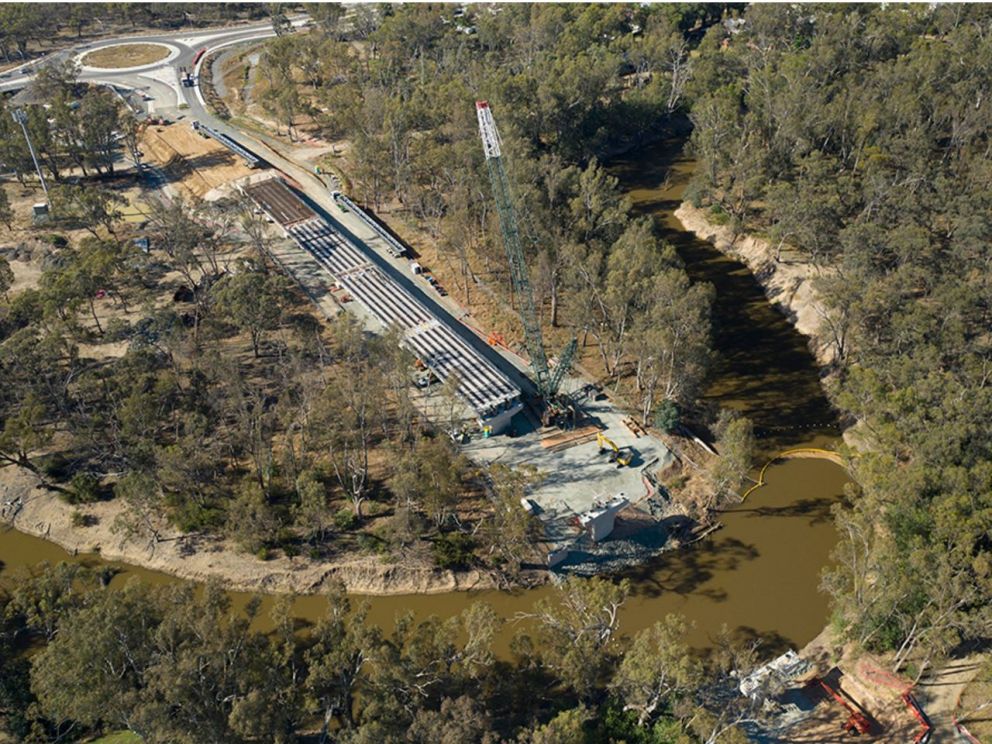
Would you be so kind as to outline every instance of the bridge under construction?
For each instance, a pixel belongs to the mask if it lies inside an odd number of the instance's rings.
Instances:
[[[353,242],[329,221],[316,212],[277,175],[243,187],[244,192],[280,226],[299,246],[316,259],[337,285],[344,289],[373,317],[385,328],[399,328],[402,333],[402,345],[426,365],[442,382],[456,378],[459,393],[475,412],[481,425],[496,434],[506,430],[513,416],[523,408],[521,390],[498,368],[464,340],[456,330],[436,316],[408,291],[377,267],[363,249]]]

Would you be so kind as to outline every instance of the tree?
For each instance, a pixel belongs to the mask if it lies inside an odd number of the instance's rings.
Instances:
[[[624,710],[636,711],[638,726],[643,726],[662,711],[669,710],[689,699],[703,673],[701,662],[693,655],[684,641],[687,629],[686,621],[681,616],[667,615],[663,620],[638,633],[631,646],[624,654],[611,683],[611,687],[624,704]]]
[[[72,93],[78,80],[79,70],[75,62],[70,58],[49,61],[39,68],[31,84],[34,91],[44,100],[50,103]]]
[[[40,564],[39,569],[28,578],[17,583],[11,592],[7,612],[21,618],[24,626],[28,631],[38,635],[48,642],[55,638],[62,620],[72,611],[81,606],[86,586],[92,578],[87,570],[78,564],[60,562],[54,566],[44,563]]]
[[[716,425],[717,439],[716,445],[718,457],[712,460],[707,470],[707,478],[712,496],[715,500],[714,505],[739,497],[738,488],[752,467],[755,447],[755,443],[752,423],[745,417],[736,415],[728,411],[723,411]]]
[[[472,678],[492,664],[491,644],[497,625],[492,609],[482,605],[475,605],[458,617],[443,621],[433,616],[417,623],[410,612],[398,618],[391,634],[370,653],[367,677],[367,702],[362,712],[362,719],[380,728],[380,741],[393,731],[397,737],[406,731],[419,711],[431,705],[437,705],[458,690],[463,690]]]
[[[0,256],[0,297],[6,298],[10,289],[14,285],[15,277],[13,271],[6,257]]]
[[[451,436],[457,436],[461,429],[467,409],[460,391],[462,383],[460,377],[455,370],[441,384],[438,397],[440,402],[442,421],[445,433]],[[428,370],[426,374],[430,377],[434,375],[433,370]]]
[[[115,496],[122,499],[128,507],[117,517],[113,526],[114,531],[122,535],[125,540],[133,536],[150,538],[153,545],[161,540],[163,506],[163,499],[160,487],[152,475],[144,472],[136,471],[125,474],[115,485],[114,490]]]
[[[272,3],[267,5],[267,9],[271,17],[273,31],[278,38],[288,33],[293,29],[290,21],[284,12],[282,3]]]
[[[582,698],[589,699],[597,688],[603,684],[618,651],[615,639],[619,624],[619,611],[630,592],[630,584],[626,579],[616,583],[597,577],[585,580],[570,576],[558,586],[553,598],[542,599],[538,602],[532,615],[538,623],[539,644],[542,660],[557,674],[559,678]]]
[[[257,212],[257,208],[254,203],[249,197],[246,196],[235,205],[239,215],[239,225],[248,238],[250,243],[256,254],[255,260],[256,270],[264,272],[268,271],[268,240],[266,235],[267,223],[263,216]]]
[[[88,159],[98,172],[114,173],[114,159],[118,134],[121,127],[120,104],[113,92],[103,89],[89,90],[82,98],[78,112],[81,134],[81,143]]]
[[[536,521],[521,505],[521,499],[525,496],[528,487],[539,479],[532,467],[513,468],[498,462],[487,467],[486,475],[490,484],[490,497],[492,505],[492,513],[482,524],[480,533],[487,546],[491,562],[501,572],[514,578],[519,573],[521,565],[533,544],[538,528]]]
[[[327,531],[331,525],[331,517],[326,488],[312,470],[306,470],[297,477],[295,485],[298,502],[294,507],[294,518],[297,525],[304,530],[305,538],[311,541],[323,542]]]
[[[492,729],[492,720],[481,704],[466,695],[454,699],[445,697],[442,701],[438,711],[420,709],[414,717],[412,724],[407,732],[407,740],[413,744],[495,744],[500,740]]]
[[[239,329],[248,333],[251,340],[252,350],[255,358],[259,357],[261,343],[266,332],[278,328],[282,319],[288,291],[284,277],[280,274],[267,274],[242,266],[238,272],[225,278],[219,285],[216,294],[216,305],[218,312],[232,321]]]
[[[14,213],[6,189],[0,186],[0,222],[3,222],[8,228],[8,230],[12,229],[12,225],[14,217]]]
[[[354,724],[354,698],[361,688],[361,673],[372,651],[381,642],[379,628],[366,623],[368,605],[361,605],[352,615],[350,601],[341,585],[328,592],[328,613],[317,623],[313,644],[305,653],[308,670],[305,685],[308,708],[321,716],[323,722],[321,736],[325,738],[335,717],[339,716],[347,728]]]
[[[306,4],[306,11],[322,31],[329,36],[337,36],[341,31],[341,22],[345,14],[345,10],[342,4],[335,2]]]
[[[325,388],[314,412],[311,424],[317,440],[324,443],[331,469],[338,484],[351,501],[355,516],[362,519],[362,506],[369,496],[369,451],[385,421],[386,411],[384,405],[386,385],[382,368],[375,362],[382,339],[366,340],[359,324],[350,316],[340,316],[334,327],[342,379],[347,384],[331,383]]]
[[[57,634],[32,665],[31,685],[46,712],[57,720],[71,719],[85,725],[92,726],[105,721],[117,726],[129,727],[135,717],[142,677],[148,670],[154,648],[153,632],[161,617],[159,609],[148,599],[148,590],[140,584],[132,583],[120,592],[101,592],[73,614],[72,621],[62,624]]]
[[[710,352],[709,316],[712,288],[707,285],[691,284],[682,268],[673,267],[656,274],[649,306],[634,325],[630,351],[636,360],[636,383],[641,399],[641,421],[648,422],[659,395],[662,400],[685,405],[694,401],[705,379]]]
[[[531,732],[521,737],[522,744],[556,744],[560,742],[585,742],[587,734],[587,724],[593,716],[592,711],[583,704],[575,708],[563,711],[546,724],[538,726]]]
[[[0,104],[0,161],[6,164],[15,174],[22,187],[26,184],[25,175],[31,173],[34,167],[29,150],[19,123],[14,121],[13,116],[14,107]],[[2,36],[0,36],[0,44],[2,44]]]
[[[248,675],[231,707],[227,723],[234,734],[245,739],[268,740],[282,744],[289,744],[296,740],[296,734],[303,721],[304,696],[300,682],[305,670],[303,659],[298,646],[296,621],[292,614],[292,599],[284,594],[274,602],[270,617],[275,627],[269,638],[259,643],[260,658],[252,660],[253,672]]]
[[[140,137],[142,129],[142,124],[128,107],[124,107],[120,115],[119,128],[125,145],[137,172],[140,176],[142,170],[140,141]]]
[[[139,708],[133,728],[144,740],[193,742],[198,740],[229,741],[250,738],[276,742],[288,742],[287,729],[299,723],[298,699],[293,695],[292,664],[279,647],[285,637],[285,623],[276,616],[276,634],[269,638],[250,629],[258,611],[258,600],[251,600],[244,612],[233,612],[228,596],[216,584],[207,584],[197,597],[188,585],[170,588],[162,592],[160,603],[165,609],[162,622],[157,629],[154,646],[154,666],[145,673]]]
[[[277,525],[275,517],[261,487],[253,480],[247,480],[239,486],[237,493],[228,510],[227,524],[230,535],[246,551],[256,553],[275,537]]]
[[[37,474],[39,470],[32,460],[34,453],[50,441],[53,433],[45,424],[47,416],[44,404],[33,392],[27,392],[12,410],[4,411],[3,429],[0,433],[0,460],[25,468]]]
[[[453,513],[454,508],[466,487],[465,481],[470,465],[466,457],[454,451],[445,439],[440,437],[434,438],[424,437],[417,440],[414,448],[398,459],[395,470],[389,482],[390,489],[405,507],[421,509],[440,529]]]
[[[126,203],[124,196],[105,188],[89,186],[71,186],[63,185],[52,189],[53,210],[59,218],[76,222],[96,238],[101,238],[96,228],[102,226],[110,235],[115,235],[115,226],[122,216],[118,207]]]
[[[0,732],[14,740],[25,740],[34,731],[41,727],[37,719],[37,702],[30,688],[30,662],[22,654],[18,654],[14,641],[18,632],[23,629],[7,611],[5,596],[0,595]]]
[[[121,245],[114,241],[104,241],[93,238],[85,238],[80,244],[76,259],[67,269],[70,273],[69,279],[74,285],[79,297],[84,298],[88,306],[98,333],[103,334],[103,329],[96,311],[96,301],[102,293],[112,292],[127,311],[127,304],[124,293],[119,290],[117,280],[124,267],[125,254]]]
[[[206,209],[202,203],[187,203],[181,199],[175,199],[168,203],[157,200],[150,200],[151,213],[150,217],[151,229],[155,242],[169,257],[193,294],[195,310],[193,336],[198,343],[201,320],[208,315],[212,295],[212,287],[220,273],[219,254],[226,249],[225,234],[217,227],[218,221],[208,222],[204,213]]]
[[[725,626],[715,639],[714,649],[694,695],[697,706],[687,722],[687,728],[706,744],[745,744],[749,740],[742,728],[744,724],[765,725],[765,704],[772,695],[782,692],[770,676],[764,685],[750,695],[740,694],[740,680],[749,675],[757,665],[759,641],[742,639],[733,635]]]
[[[628,351],[629,336],[638,316],[647,305],[650,300],[656,274],[663,268],[662,258],[656,248],[652,225],[649,219],[640,219],[631,223],[612,246],[608,256],[604,290],[599,303],[599,328],[596,332],[602,358],[607,372],[619,382],[620,366]]]

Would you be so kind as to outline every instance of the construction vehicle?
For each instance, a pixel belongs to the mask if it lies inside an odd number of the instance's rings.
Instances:
[[[577,346],[576,337],[566,345],[553,372],[549,366],[521,242],[521,233],[507,175],[502,164],[501,141],[488,101],[477,101],[476,105],[479,127],[510,272],[512,290],[519,300],[519,310],[524,329],[524,338],[539,395],[546,408],[543,415],[545,426],[550,420],[560,425],[575,418],[567,413],[575,408],[559,400],[558,390],[571,365]]]
[[[617,467],[629,466],[633,458],[633,454],[628,447],[621,449],[615,443],[601,432],[597,432],[596,440],[601,453],[606,452],[610,452],[610,463],[617,463]]]
[[[494,331],[489,333],[487,339],[487,343],[492,346],[501,346],[505,348],[509,348],[502,333]]]
[[[850,715],[843,727],[845,733],[856,735],[869,733],[871,728],[870,722],[864,714],[853,706],[838,690],[833,687],[823,678],[817,678],[816,680],[823,689],[837,702],[848,711]]]

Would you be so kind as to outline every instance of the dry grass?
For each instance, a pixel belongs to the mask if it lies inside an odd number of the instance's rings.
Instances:
[[[162,45],[142,43],[144,44],[123,44],[106,47],[90,52],[83,57],[82,65],[106,69],[121,69],[151,64],[165,59],[170,53],[170,49]]]
[[[992,706],[981,708],[979,706],[988,705],[992,700],[992,682],[977,680],[969,684],[961,698],[959,716],[962,712],[965,716],[965,724],[970,732],[981,741],[992,741]]]
[[[45,200],[40,188],[25,188],[15,182],[0,183],[0,189],[5,189],[14,213],[14,217],[10,230],[4,225],[0,230],[0,250],[7,259],[14,274],[14,282],[11,288],[12,293],[31,288],[37,288],[41,273],[41,262],[44,256],[50,249],[41,238],[48,233],[59,233],[71,241],[77,240],[88,233],[81,230],[70,230],[57,226],[33,228],[31,218],[32,205]],[[11,250],[19,246],[27,247],[27,251],[19,253],[20,258],[15,258]]]

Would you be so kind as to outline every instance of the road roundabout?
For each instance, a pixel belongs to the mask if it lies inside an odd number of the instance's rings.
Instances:
[[[143,41],[105,44],[86,51],[76,56],[75,61],[84,72],[113,72],[117,73],[132,72],[156,68],[169,63],[180,55],[181,51],[178,47],[168,43],[155,41]]]

